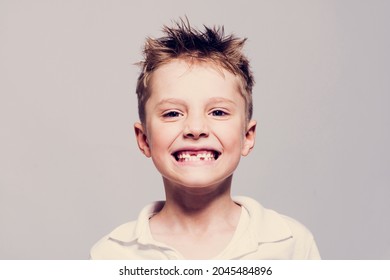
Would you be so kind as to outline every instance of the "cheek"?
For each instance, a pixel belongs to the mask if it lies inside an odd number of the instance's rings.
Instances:
[[[244,143],[244,141],[243,126],[239,123],[231,123],[228,125],[219,127],[214,130],[216,134],[224,145],[225,149],[228,149],[232,151],[236,149],[239,154]]]
[[[162,150],[167,150],[172,143],[177,137],[178,133],[178,129],[176,127],[167,125],[155,124],[151,124],[150,127],[148,138],[150,141],[150,147],[152,154],[155,152],[159,152]]]

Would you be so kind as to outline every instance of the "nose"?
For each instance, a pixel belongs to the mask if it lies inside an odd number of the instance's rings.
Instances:
[[[187,138],[196,139],[194,140],[204,137],[208,137],[209,133],[209,129],[205,117],[198,115],[194,115],[196,116],[188,116],[186,120],[185,125],[183,132],[184,137]]]

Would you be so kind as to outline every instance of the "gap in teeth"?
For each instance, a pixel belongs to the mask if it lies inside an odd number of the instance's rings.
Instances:
[[[201,153],[195,152],[181,152],[177,154],[177,159],[180,161],[207,161],[214,160],[215,156],[214,157],[214,152],[199,152]]]

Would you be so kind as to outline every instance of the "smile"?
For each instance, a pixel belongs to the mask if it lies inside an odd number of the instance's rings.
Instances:
[[[221,154],[217,151],[207,150],[201,150],[197,151],[178,151],[174,153],[173,154],[173,155],[178,162],[197,161],[210,161],[217,160],[220,155]]]

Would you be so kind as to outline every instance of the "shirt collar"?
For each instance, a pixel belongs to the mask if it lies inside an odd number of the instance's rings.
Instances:
[[[292,233],[291,230],[280,214],[277,213],[272,210],[266,209],[256,201],[247,197],[239,196],[232,199],[246,209],[249,215],[249,221],[248,230],[246,233],[247,237],[258,245],[260,243],[267,243],[281,241],[292,237]],[[109,234],[110,238],[123,243],[129,243],[137,241],[142,244],[153,244],[161,246],[162,245],[154,240],[151,234],[149,224],[149,219],[162,208],[165,202],[163,201],[158,201],[144,207],[140,213],[137,221],[124,224],[117,228]],[[134,227],[134,222],[137,225]]]
[[[287,239],[292,237],[292,232],[290,228],[285,221],[281,215],[272,210],[265,208],[253,199],[246,197],[239,196],[234,198],[234,201],[239,204],[247,210],[250,218],[248,228],[252,235],[258,243],[266,243],[275,242]]]
[[[163,201],[159,201],[152,203],[143,208],[139,215],[137,220],[132,222],[126,223],[120,226],[113,231],[109,234],[109,238],[113,239],[122,243],[129,243],[133,242],[137,240],[139,243],[144,244],[156,243],[152,237],[150,230],[149,223],[149,219],[155,214],[160,211],[163,206],[165,202]]]

